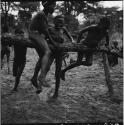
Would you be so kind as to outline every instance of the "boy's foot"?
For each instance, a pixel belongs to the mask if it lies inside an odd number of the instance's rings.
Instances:
[[[42,81],[40,81],[40,80],[39,78],[39,82],[41,82],[38,86],[37,84],[37,87],[36,94],[40,94],[42,91]]]
[[[47,82],[43,82],[42,86],[43,85],[45,87],[51,87]]]
[[[38,80],[41,85],[42,83],[42,86],[46,87],[50,87],[50,85],[44,80],[39,77]]]
[[[17,88],[13,88],[11,91],[13,94],[13,92],[17,92],[18,91]]]
[[[65,73],[62,69],[61,74],[61,79],[65,81]]]
[[[38,87],[37,82],[37,80],[33,78],[32,77],[31,81],[33,85],[33,86],[37,88]]]
[[[42,92],[42,88],[39,88],[36,90],[36,94],[40,94]]]

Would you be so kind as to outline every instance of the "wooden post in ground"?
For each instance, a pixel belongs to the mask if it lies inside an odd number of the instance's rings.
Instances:
[[[111,78],[110,73],[108,59],[107,55],[104,51],[102,54],[103,60],[104,69],[106,81],[108,88],[108,90],[111,97],[113,94],[113,90]]]
[[[1,27],[0,29],[0,58],[1,56]],[[1,59],[0,61],[0,68],[1,66]]]

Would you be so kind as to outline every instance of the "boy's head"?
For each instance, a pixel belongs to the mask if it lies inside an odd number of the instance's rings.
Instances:
[[[104,17],[100,19],[99,25],[106,29],[109,29],[110,27],[110,20],[106,17]]]
[[[47,15],[48,13],[52,14],[54,11],[54,10],[56,3],[57,2],[53,1],[49,0],[51,1],[44,1],[42,2],[44,9],[44,11]]]
[[[60,28],[64,26],[64,16],[60,15],[59,15],[55,17],[54,20],[55,27],[56,27]]]

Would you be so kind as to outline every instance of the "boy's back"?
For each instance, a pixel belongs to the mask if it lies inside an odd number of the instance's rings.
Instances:
[[[106,37],[107,31],[108,30],[104,30],[102,29],[97,25],[93,25],[85,28],[88,29],[86,38],[85,39],[83,42],[83,44],[84,44],[90,47],[94,47],[98,45],[98,42],[99,44],[101,40],[105,37]]]
[[[32,31],[37,31],[41,34],[42,32],[43,34],[46,33],[46,28],[47,30],[48,26],[47,18],[44,12],[42,11],[40,12],[33,18],[31,23],[29,27],[29,30]]]
[[[51,27],[50,29],[49,27],[49,31],[51,36],[55,42],[62,43],[64,42],[63,29],[59,30],[58,31],[55,27]]]

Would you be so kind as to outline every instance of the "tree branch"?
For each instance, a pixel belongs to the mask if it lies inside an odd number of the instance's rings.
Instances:
[[[3,9],[4,4],[5,3],[1,2],[1,7],[3,14],[4,12],[4,7]]]
[[[90,52],[88,51],[93,52],[104,52],[108,54],[112,54],[118,57],[123,58],[123,54],[122,53],[110,51],[110,50],[106,48],[94,49],[89,48],[85,46],[80,43],[64,43],[62,44],[58,44],[58,48],[60,48],[56,50],[56,48],[53,48],[55,47],[49,44],[50,49],[55,50],[53,51],[57,51],[60,50],[58,51],[69,52]],[[32,48],[36,48],[36,47],[33,41],[29,39],[22,37],[24,36],[11,35],[5,34],[7,35],[2,36],[2,40],[1,38],[2,44],[11,45],[17,45],[24,46]]]

